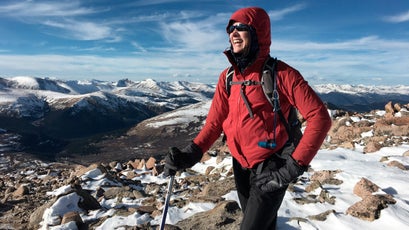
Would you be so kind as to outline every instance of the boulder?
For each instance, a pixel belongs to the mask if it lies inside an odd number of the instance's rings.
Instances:
[[[387,166],[392,167],[396,167],[402,170],[408,170],[408,169],[405,165],[398,161],[394,160],[392,161],[390,161],[387,165]]]
[[[25,195],[29,194],[29,189],[27,184],[23,184],[19,186],[13,193],[13,197],[16,198],[21,198]]]
[[[62,218],[61,224],[66,224],[70,222],[75,222],[78,228],[79,227],[84,225],[84,223],[78,212],[68,212],[64,214]]]
[[[154,168],[156,163],[156,159],[152,157],[150,157],[146,163],[146,165],[145,163],[146,169],[150,170]]]
[[[140,160],[138,159],[133,160],[135,161],[128,161],[127,166],[131,169],[137,169],[140,163]]]
[[[369,141],[366,145],[363,150],[365,154],[366,153],[372,153],[378,151],[382,148],[382,146],[379,142],[373,141]]]
[[[390,101],[385,105],[384,109],[385,107],[385,112],[388,114],[394,114],[395,111],[393,105],[391,101]]]
[[[44,212],[46,209],[51,207],[56,200],[57,199],[54,199],[42,205],[33,211],[31,215],[30,216],[28,226],[29,229],[39,229],[39,225],[42,220]]]
[[[341,172],[341,170],[321,170],[323,171],[318,171],[314,173],[311,177],[311,181],[317,181],[321,184],[329,184],[338,185],[343,183],[343,181],[335,178],[336,174]]]
[[[240,208],[236,201],[223,201],[218,204],[211,210],[204,212],[199,213],[192,216],[177,223],[176,226],[182,229],[198,229],[217,230],[221,229],[228,230],[233,230],[240,229],[240,225],[242,217],[242,213]]]
[[[375,192],[376,192],[380,189],[379,186],[378,186],[369,180],[365,178],[362,178],[354,187],[354,191],[353,189],[354,194],[362,198],[364,198],[369,195],[370,195]]]
[[[351,206],[346,210],[346,214],[356,217],[363,220],[370,221],[374,221],[374,220],[379,218],[381,213],[381,210],[389,206],[387,205],[390,204],[395,204],[396,202],[391,195],[368,195],[362,200],[356,203]]]

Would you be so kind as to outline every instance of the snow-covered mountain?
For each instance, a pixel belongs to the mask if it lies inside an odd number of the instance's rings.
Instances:
[[[48,110],[61,110],[70,108],[74,108],[73,114],[82,110],[81,109],[98,105],[98,108],[104,110],[116,110],[121,103],[129,105],[134,104],[148,105],[163,107],[164,111],[170,110],[196,102],[211,98],[214,90],[214,86],[200,83],[178,82],[157,82],[151,79],[135,82],[126,79],[115,82],[105,82],[96,80],[88,81],[65,81],[46,78],[47,79],[20,76],[11,78],[0,78],[0,114],[18,117],[39,118],[43,117]]]
[[[323,101],[345,110],[359,112],[366,112],[377,109],[382,109],[385,104],[390,101],[401,103],[405,103],[409,102],[409,86],[400,85],[394,86],[375,86],[353,85],[341,85],[328,84],[324,85],[319,85],[313,86],[314,90],[318,93]]]
[[[150,79],[135,82],[127,79],[123,79],[116,82],[111,82],[94,80],[88,81],[75,81],[71,80],[65,81],[56,79],[19,76],[10,78],[0,78],[0,115],[2,116],[35,119],[43,118],[49,111],[71,109],[73,114],[78,113],[83,109],[90,110],[96,109],[100,113],[105,114],[107,110],[116,111],[123,105],[127,106],[134,105],[150,105],[143,110],[154,110],[157,114],[197,102],[211,99],[215,90],[215,85],[179,81],[173,82],[160,82]],[[381,108],[389,101],[405,103],[409,100],[409,86],[375,86],[353,85],[341,85],[328,84],[312,86],[324,101],[343,109],[362,112]]]
[[[95,80],[87,81],[64,80],[20,76],[9,78],[0,78],[0,129],[4,130],[4,135],[13,136],[21,142],[15,146],[44,154],[51,151],[53,155],[69,146],[72,152],[90,152],[97,151],[87,145],[91,140],[86,140],[87,144],[79,143],[72,145],[72,141],[82,138],[100,139],[102,135],[106,139],[113,139],[107,133],[114,132],[114,137],[120,135],[145,120],[175,109],[200,102],[206,103],[210,101],[214,93],[215,85],[180,81],[170,82],[160,82],[150,79],[142,81],[132,81],[128,79],[123,79],[116,82],[111,82]],[[332,107],[361,112],[376,109],[383,109],[385,104],[389,101],[404,103],[409,103],[409,86],[384,86],[380,87],[357,85],[318,85],[313,87],[327,104]],[[127,141],[146,143],[146,135]],[[136,133],[144,132],[144,128],[137,131]],[[83,146],[87,146],[85,151]]]
[[[200,83],[178,82],[157,82],[151,79],[135,82],[126,79],[115,82],[105,82],[96,80],[88,81],[64,81],[55,79],[27,77],[20,76],[11,78],[0,78],[0,128],[20,136],[23,146],[30,146],[31,150],[43,153],[49,151],[58,152],[62,146],[66,146],[70,140],[79,138],[88,137],[131,127],[146,119],[177,108],[202,101],[210,100],[214,91],[214,86]]]

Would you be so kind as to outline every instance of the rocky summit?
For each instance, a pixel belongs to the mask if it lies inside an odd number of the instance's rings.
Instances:
[[[85,165],[62,162],[45,162],[26,154],[9,154],[5,152],[0,155],[0,229],[107,229],[116,217],[122,224],[120,229],[157,229],[160,222],[166,195],[168,178],[163,177],[163,156],[130,159],[125,161],[114,161],[110,159],[94,159],[94,163]],[[196,213],[173,223],[168,223],[164,229],[238,229],[242,216],[241,210],[237,202],[226,198],[226,194],[235,189],[228,148],[219,141],[206,153],[197,167],[203,166],[204,170],[197,170],[196,166],[182,173],[177,173],[173,197],[170,202],[170,206],[183,209],[188,214],[192,209],[190,205],[197,203],[209,204],[208,210]],[[288,191],[296,205],[303,206],[314,204],[327,204],[334,207],[314,215],[292,217],[287,221],[293,221],[300,225],[314,221],[324,221],[332,215],[345,215],[371,222],[379,218],[384,210],[395,204],[394,192],[382,193],[378,183],[367,178],[356,181],[356,185],[347,191],[355,198],[356,202],[340,210],[339,201],[335,192],[346,182],[336,177],[343,171],[329,166],[327,170],[318,170],[313,167],[296,182],[288,187]],[[366,113],[351,113],[340,111],[332,111],[333,125],[321,149],[334,149],[355,150],[368,157],[373,153],[384,147],[400,146],[408,143],[409,129],[409,105],[388,103],[383,110],[376,110]],[[382,165],[404,171],[409,170],[409,165],[382,156],[379,161]],[[141,221],[137,222],[127,221],[131,216]],[[409,151],[400,157],[409,157]]]

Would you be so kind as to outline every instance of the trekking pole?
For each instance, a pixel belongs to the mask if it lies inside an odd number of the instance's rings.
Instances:
[[[169,203],[172,193],[173,184],[174,180],[174,175],[172,175],[171,174],[170,179],[168,186],[167,195],[165,201],[164,207],[162,215],[162,219],[160,227],[160,230],[163,230],[165,226],[167,214]]]

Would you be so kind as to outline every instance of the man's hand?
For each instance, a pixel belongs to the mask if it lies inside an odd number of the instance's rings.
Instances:
[[[272,192],[289,185],[293,181],[299,176],[303,174],[307,169],[309,167],[299,165],[290,155],[287,159],[286,164],[278,170],[276,171],[263,172],[256,176],[256,185],[264,192]]]
[[[202,151],[199,146],[192,142],[192,143],[187,146],[183,149],[181,150],[176,147],[170,147],[168,153],[165,158],[165,162],[164,175],[166,176],[171,175],[175,175],[177,171],[181,171],[187,168],[191,167],[198,162],[199,162],[202,156]]]

